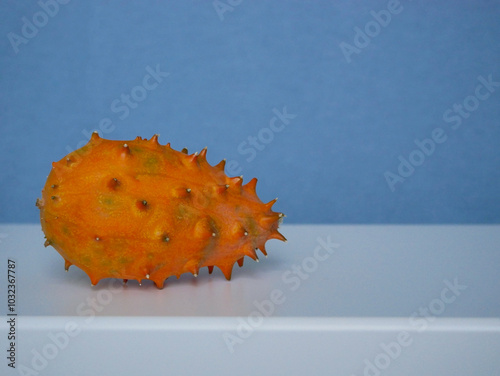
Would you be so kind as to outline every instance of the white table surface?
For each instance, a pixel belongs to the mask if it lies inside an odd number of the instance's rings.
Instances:
[[[287,244],[274,240],[267,242],[268,256],[257,263],[247,257],[242,268],[234,267],[232,280],[227,282],[217,267],[211,276],[205,267],[197,278],[187,274],[167,279],[164,290],[159,290],[148,280],[141,285],[131,280],[125,288],[117,280],[104,280],[92,288],[87,276],[74,265],[65,273],[63,260],[52,247],[43,247],[43,236],[39,225],[0,225],[1,280],[6,281],[7,259],[15,259],[17,280],[16,303],[17,316],[16,371],[1,364],[0,374],[19,374],[19,365],[39,375],[87,375],[97,370],[103,375],[122,375],[157,372],[189,375],[202,372],[208,375],[260,374],[421,375],[500,375],[500,225],[432,225],[418,226],[394,225],[283,225],[280,231],[289,239]],[[0,343],[7,345],[7,316],[0,324]],[[0,290],[0,303],[7,314],[6,286]],[[79,329],[74,337],[63,334],[67,325]],[[52,338],[69,338],[59,343],[54,359],[49,359],[58,342]]]

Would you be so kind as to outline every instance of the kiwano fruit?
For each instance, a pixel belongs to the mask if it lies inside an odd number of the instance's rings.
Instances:
[[[132,141],[116,141],[103,139],[95,131],[87,145],[69,154],[58,162],[54,162],[40,199],[36,203],[40,210],[41,225],[46,239],[45,246],[53,246],[65,260],[65,269],[74,264],[87,273],[93,286],[104,278],[119,278],[125,281],[150,279],[161,289],[167,277],[188,272],[197,277],[200,268],[208,267],[210,274],[217,265],[229,281],[235,261],[242,267],[244,255],[258,261],[256,249],[260,249],[266,256],[265,242],[270,239],[287,240],[277,230],[284,214],[270,210],[276,199],[265,204],[258,197],[255,190],[257,179],[253,179],[243,186],[241,177],[228,177],[224,172],[225,160],[212,167],[206,160],[206,150],[189,155],[186,149],[175,151],[168,144],[163,146],[158,143],[158,134],[148,140],[138,137]]]

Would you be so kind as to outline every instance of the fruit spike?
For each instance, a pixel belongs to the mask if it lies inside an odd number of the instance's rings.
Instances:
[[[245,255],[258,262],[257,249],[267,256],[265,244],[269,239],[287,240],[277,229],[285,215],[271,210],[276,199],[264,204],[256,194],[256,177],[243,185],[243,177],[229,177],[224,173],[225,159],[213,167],[206,161],[207,147],[197,153],[189,154],[187,148],[177,152],[168,145],[160,145],[156,134],[149,140],[139,137],[130,141],[115,141],[103,139],[94,131],[88,144],[54,163],[40,198],[35,204],[40,210],[41,225],[46,237],[45,246],[53,246],[64,258],[66,272],[72,264],[86,271],[93,286],[104,278],[118,278],[126,282],[130,280],[151,280],[158,288],[162,288],[165,280],[172,275],[178,277],[185,272],[198,276],[200,268],[207,267],[210,275],[217,266],[229,281],[235,263],[242,267]]]

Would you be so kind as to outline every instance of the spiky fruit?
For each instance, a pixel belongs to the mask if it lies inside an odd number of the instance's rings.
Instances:
[[[242,177],[227,177],[224,172],[225,160],[212,167],[206,160],[206,148],[199,153],[188,155],[186,148],[181,152],[173,150],[169,145],[159,145],[157,134],[149,140],[138,137],[132,141],[115,141],[102,139],[95,131],[88,144],[54,163],[37,205],[40,210],[41,225],[46,237],[45,246],[52,245],[65,260],[66,271],[73,263],[88,274],[93,285],[104,278],[134,279],[140,281],[150,278],[160,289],[168,277],[188,272],[196,276],[200,268],[208,267],[210,274],[216,265],[229,281],[235,261],[241,266],[245,255],[257,261],[256,248],[266,254],[265,244],[268,239],[286,240],[277,230],[283,214],[270,210],[276,200],[264,204],[257,196],[255,190],[257,179],[252,179],[244,186]]]

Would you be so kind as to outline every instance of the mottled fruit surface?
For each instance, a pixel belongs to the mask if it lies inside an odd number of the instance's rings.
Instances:
[[[257,196],[255,190],[257,179],[253,179],[243,186],[241,177],[228,177],[224,172],[225,160],[213,167],[206,161],[206,148],[199,153],[188,155],[187,150],[175,151],[168,145],[159,145],[157,134],[148,140],[139,137],[131,141],[117,141],[102,139],[95,131],[88,144],[54,163],[37,205],[40,210],[41,225],[46,237],[45,245],[54,247],[65,260],[66,271],[73,264],[85,271],[93,284],[104,278],[134,279],[140,281],[150,278],[160,289],[168,277],[188,272],[197,275],[200,268],[208,267],[210,273],[216,265],[229,280],[234,263],[243,264],[244,255],[257,260],[256,250],[260,249],[266,255],[265,242],[270,239],[286,240],[277,230],[284,214],[271,211],[275,200],[265,204]]]

